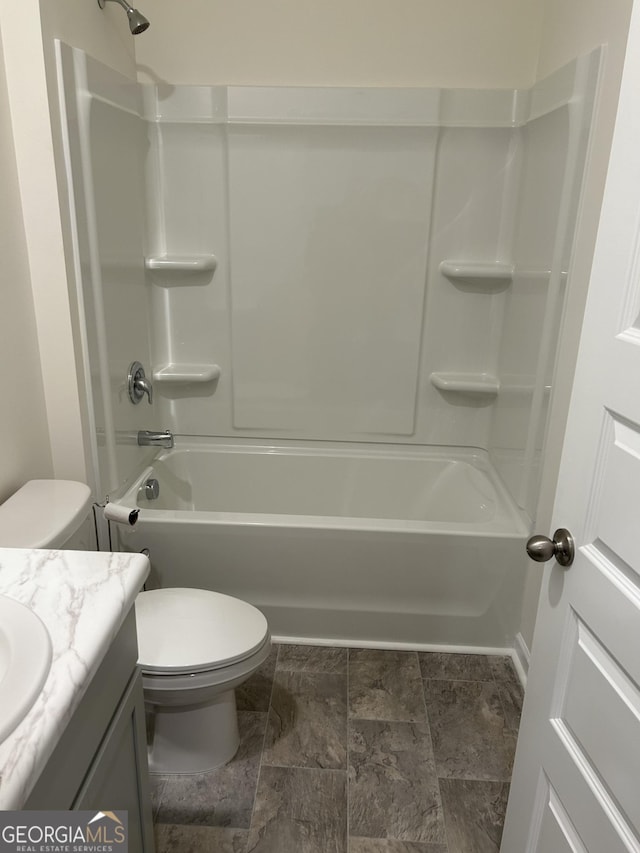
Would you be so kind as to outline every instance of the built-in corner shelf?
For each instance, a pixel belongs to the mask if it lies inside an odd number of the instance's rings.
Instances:
[[[476,263],[446,260],[441,262],[439,269],[441,273],[453,283],[463,285],[468,288],[472,288],[480,292],[495,292],[506,288],[512,282],[514,270],[512,265],[501,263]]]
[[[178,364],[170,363],[158,367],[153,370],[153,377],[154,381],[164,383],[180,383],[184,384],[212,382],[218,380],[221,374],[221,368],[216,364]]]
[[[485,373],[434,372],[430,376],[431,384],[441,391],[471,394],[497,395],[500,389],[500,383],[496,376]]]
[[[217,258],[211,254],[193,255],[184,256],[172,255],[150,256],[145,259],[145,265],[147,269],[152,271],[173,273],[177,272],[184,273],[195,273],[214,272],[217,266]]]

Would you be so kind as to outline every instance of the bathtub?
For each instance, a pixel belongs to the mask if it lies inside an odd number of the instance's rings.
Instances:
[[[267,615],[274,638],[295,641],[416,648],[502,649],[513,645],[521,601],[525,562],[522,551],[529,528],[481,450],[411,450],[389,447],[370,449],[248,444],[182,445],[161,453],[118,500],[121,505],[141,508],[135,528],[112,524],[112,547],[122,550],[150,549],[152,569],[150,585],[200,587],[237,596],[259,607]],[[161,490],[157,500],[146,500],[142,486],[150,478],[157,478]]]

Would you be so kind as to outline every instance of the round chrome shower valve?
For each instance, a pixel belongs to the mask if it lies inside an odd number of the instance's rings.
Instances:
[[[153,396],[153,388],[151,383],[146,377],[144,368],[140,362],[134,361],[129,368],[127,379],[127,386],[129,397],[132,403],[136,404],[140,403],[146,393],[148,401],[151,405]]]

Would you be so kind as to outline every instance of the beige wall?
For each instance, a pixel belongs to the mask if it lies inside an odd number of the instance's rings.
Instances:
[[[540,43],[539,76],[544,76],[577,55],[583,54],[600,44],[607,44],[601,85],[594,123],[571,266],[571,281],[563,323],[543,472],[542,487],[535,531],[548,534],[553,530],[552,513],[557,474],[589,277],[616,110],[632,0],[545,0]],[[529,565],[521,625],[521,634],[527,646],[531,648],[542,575],[541,566]],[[562,526],[562,519],[555,518],[555,526]]]
[[[115,8],[101,11],[96,3],[80,0],[22,0],[17,4],[0,4],[0,28],[4,49],[7,85],[26,238],[26,246],[32,289],[54,476],[89,480],[82,428],[84,413],[78,376],[82,377],[82,367],[74,351],[72,335],[73,314],[68,289],[74,286],[71,252],[63,252],[70,244],[66,194],[62,169],[56,173],[55,163],[62,160],[57,131],[58,112],[55,82],[54,37],[84,48],[98,59],[134,76],[133,43],[128,31],[126,17]]]
[[[329,0],[155,0],[140,0],[141,9],[151,21],[151,28],[136,39],[136,56],[141,80],[158,79],[177,84],[296,85],[498,87],[527,86],[533,81],[537,56],[540,3],[535,0]]]
[[[0,424],[0,503],[30,478],[51,476],[52,468],[38,346],[16,169],[15,154],[12,137],[2,50],[0,43],[0,185],[2,189],[2,202],[0,206],[0,240],[2,309],[0,313],[0,386],[3,402]]]
[[[542,5],[544,9],[540,37],[538,68],[538,76],[545,76],[565,63],[571,58],[588,52],[597,45],[608,43],[612,54],[611,60],[620,73],[621,51],[624,47],[629,23],[632,0],[543,0]]]

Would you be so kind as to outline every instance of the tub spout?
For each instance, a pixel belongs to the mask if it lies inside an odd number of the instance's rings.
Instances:
[[[168,448],[172,448],[174,445],[174,439],[173,435],[169,430],[159,431],[154,431],[142,430],[137,432],[137,443],[141,446],[158,446]]]

